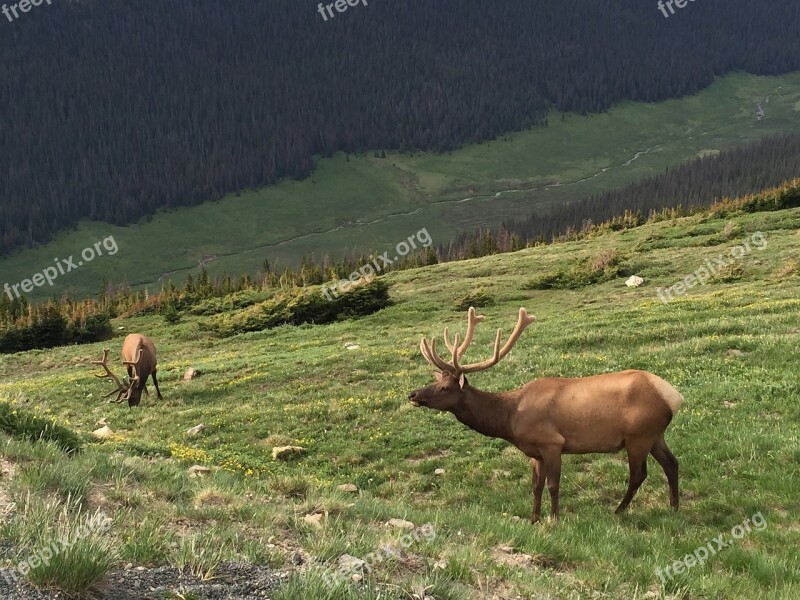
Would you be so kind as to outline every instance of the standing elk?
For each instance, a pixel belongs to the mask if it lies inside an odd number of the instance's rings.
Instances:
[[[157,380],[157,359],[155,345],[149,338],[140,334],[130,334],[125,338],[122,348],[122,362],[126,366],[129,379],[129,383],[125,384],[108,368],[108,359],[109,349],[104,349],[102,360],[91,362],[104,367],[105,373],[96,375],[96,377],[110,380],[116,385],[116,389],[105,395],[104,398],[117,394],[117,399],[109,402],[118,403],[126,400],[130,407],[139,406],[142,390],[149,396],[146,384],[151,374],[159,400],[163,400]]]
[[[461,364],[461,360],[472,340],[476,325],[484,319],[469,308],[467,330],[462,343],[457,333],[452,343],[445,327],[444,341],[452,356],[451,362],[446,362],[436,352],[435,339],[422,338],[420,348],[425,359],[436,369],[434,384],[409,393],[409,400],[415,405],[453,413],[459,421],[483,435],[505,439],[530,458],[533,472],[533,508],[531,522],[536,523],[540,517],[542,493],[546,481],[551,497],[551,516],[557,520],[559,513],[559,490],[562,454],[613,453],[626,448],[630,473],[628,488],[615,513],[625,511],[647,474],[647,454],[651,454],[662,467],[668,480],[671,507],[676,510],[679,506],[678,462],[665,443],[664,433],[684,399],[674,387],[656,375],[643,371],[631,370],[579,378],[541,378],[510,392],[491,393],[478,390],[469,385],[465,375],[491,368],[507,355],[527,326],[536,319],[520,308],[517,325],[501,349],[501,329],[497,331],[492,358],[473,364]]]

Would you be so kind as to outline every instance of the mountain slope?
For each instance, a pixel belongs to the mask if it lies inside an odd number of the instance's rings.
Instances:
[[[331,598],[320,574],[334,570],[341,555],[364,557],[386,543],[400,543],[402,533],[384,526],[391,517],[435,526],[435,538],[412,543],[400,556],[377,565],[366,585],[339,588],[337,599],[374,598],[408,598],[408,590],[425,588],[433,598],[599,597],[629,599],[688,597],[789,599],[799,593],[796,468],[800,433],[797,372],[800,209],[714,218],[698,215],[569,243],[388,274],[397,305],[367,318],[322,326],[286,327],[219,340],[202,336],[190,316],[175,327],[153,317],[117,321],[120,333],[111,343],[0,356],[0,397],[16,397],[18,407],[48,415],[84,434],[104,417],[117,435],[71,459],[26,442],[0,443],[3,455],[19,464],[10,491],[22,506],[29,491],[34,502],[75,489],[92,490],[88,503],[116,515],[108,538],[126,563],[186,564],[215,572],[218,561],[247,560],[295,571],[283,589],[269,594],[278,600]],[[454,309],[455,302],[476,288],[495,298],[469,352],[475,359],[490,351],[495,327],[509,328],[520,305],[538,317],[508,357],[495,368],[469,379],[478,388],[503,391],[540,376],[579,376],[630,368],[651,370],[674,384],[687,400],[666,434],[681,465],[682,511],[670,512],[665,477],[654,465],[626,516],[612,514],[624,491],[627,471],[623,455],[565,457],[561,490],[562,522],[530,527],[530,467],[517,450],[467,430],[449,415],[412,408],[406,394],[433,379],[417,348],[422,335],[439,335],[444,326],[463,331],[465,314]],[[151,396],[138,411],[106,404],[99,398],[107,385],[93,378],[90,362],[129,331],[146,331],[158,343],[163,403]],[[643,287],[628,289],[621,278],[572,290],[531,291],[529,283],[535,276],[572,267],[611,252],[646,279]],[[657,295],[720,256],[734,259],[732,270],[663,304]],[[664,583],[656,572],[722,535],[729,546]],[[291,444],[306,448],[305,454],[286,462],[272,460],[271,448]],[[734,538],[731,529],[758,514],[766,525]],[[188,479],[184,470],[194,463],[211,467],[208,477]],[[200,370],[199,380],[180,381],[187,366]],[[201,422],[208,428],[194,439],[183,432]],[[355,496],[337,489],[346,482],[359,486]],[[321,529],[303,519],[320,513]]]

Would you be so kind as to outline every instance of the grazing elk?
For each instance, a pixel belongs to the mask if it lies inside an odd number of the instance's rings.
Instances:
[[[95,375],[99,378],[106,378],[114,382],[117,387],[103,398],[117,394],[117,399],[109,402],[119,403],[126,400],[130,407],[139,406],[142,390],[150,397],[146,385],[147,380],[151,375],[159,400],[163,400],[157,380],[157,359],[155,345],[149,338],[140,334],[130,334],[124,340],[122,350],[122,362],[126,366],[129,380],[125,385],[109,368],[107,364],[109,349],[104,350],[102,360],[91,362],[104,367],[105,373]]]
[[[409,400],[415,405],[453,413],[458,420],[481,434],[507,440],[530,458],[533,472],[533,523],[539,521],[543,488],[547,482],[551,500],[551,516],[557,519],[559,514],[559,489],[562,454],[611,453],[626,448],[630,473],[628,489],[615,512],[624,512],[646,477],[647,454],[651,454],[662,467],[668,479],[671,506],[677,511],[679,504],[678,479],[678,462],[665,443],[664,433],[683,401],[681,394],[660,377],[644,371],[632,370],[580,378],[545,378],[533,381],[516,390],[502,393],[483,392],[470,386],[465,375],[491,368],[507,355],[526,327],[535,320],[521,307],[516,326],[508,340],[501,348],[501,329],[497,331],[492,358],[473,364],[462,364],[461,360],[472,340],[476,325],[484,319],[469,308],[467,330],[462,343],[457,333],[452,343],[445,327],[444,341],[452,356],[451,362],[446,362],[437,353],[434,339],[422,338],[420,348],[425,359],[437,369],[435,383],[410,393]]]

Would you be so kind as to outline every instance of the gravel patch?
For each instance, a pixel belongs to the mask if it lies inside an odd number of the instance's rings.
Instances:
[[[205,581],[188,574],[182,574],[172,567],[143,568],[131,566],[112,572],[107,579],[104,587],[92,597],[98,600],[162,600],[166,598],[181,598],[175,592],[183,594],[191,593],[203,600],[264,600],[289,575],[288,571],[281,571],[266,567],[257,566],[247,563],[228,563],[219,566],[213,579]],[[41,591],[21,582],[8,582],[0,573],[0,597],[4,600],[66,600],[63,593]]]

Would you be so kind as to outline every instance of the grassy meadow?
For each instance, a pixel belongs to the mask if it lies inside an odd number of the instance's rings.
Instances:
[[[74,590],[91,585],[101,556],[117,564],[169,565],[211,578],[221,563],[241,560],[288,571],[286,583],[269,597],[276,600],[527,598],[546,599],[787,599],[800,597],[800,384],[797,350],[800,339],[800,209],[713,219],[700,215],[572,242],[386,275],[396,304],[367,318],[320,326],[285,327],[223,339],[206,336],[191,315],[172,326],[159,317],[116,320],[117,337],[109,343],[0,356],[0,398],[85,436],[85,450],[68,456],[55,444],[0,437],[4,476],[0,488],[16,505],[0,533],[15,545],[16,563],[61,527],[74,527],[101,509],[113,519],[106,536],[91,539],[50,568],[68,573]],[[531,525],[530,467],[518,450],[468,430],[449,415],[410,406],[407,392],[432,382],[432,371],[418,352],[420,335],[440,335],[444,326],[464,330],[465,312],[454,308],[467,294],[480,292],[493,299],[467,358],[489,354],[496,326],[510,331],[520,305],[537,316],[506,360],[469,380],[478,389],[508,390],[540,376],[580,376],[632,368],[650,370],[673,383],[686,401],[665,434],[680,463],[681,511],[670,511],[665,475],[651,458],[649,475],[625,515],[612,514],[628,483],[625,455],[565,456],[561,484],[561,521]],[[91,376],[105,345],[117,356],[123,334],[134,331],[149,334],[159,347],[162,403],[153,395],[136,410],[101,400],[109,385]],[[571,290],[531,290],[533,278],[611,254],[646,281],[640,288],[626,288],[623,278]],[[385,525],[392,517],[431,526],[434,534],[414,541],[396,557],[382,561],[361,581],[329,586],[324,582],[343,554],[364,558],[385,544],[398,544],[406,530]],[[675,284],[710,260],[753,238],[762,231],[767,247],[752,249],[721,276],[664,305],[655,290]],[[730,544],[705,562],[662,582],[656,572],[723,534]],[[731,528],[760,513],[767,525],[733,540]],[[272,447],[298,445],[305,451],[287,460],[272,460]],[[101,443],[88,436],[105,418],[114,435]],[[210,474],[192,479],[185,471],[195,464],[211,468]],[[202,373],[195,381],[181,381],[189,366]],[[202,423],[207,429],[193,438],[185,430]],[[43,586],[52,572],[33,574]],[[342,484],[355,484],[357,492],[340,491]]]
[[[320,158],[312,176],[302,181],[292,181],[227,196],[218,202],[166,212],[130,227],[115,227],[103,223],[85,222],[46,245],[0,260],[1,283],[15,284],[53,264],[53,258],[78,257],[83,249],[112,235],[120,248],[114,256],[102,256],[58,279],[53,287],[35,288],[32,297],[41,299],[70,292],[81,295],[98,293],[104,279],[157,290],[167,277],[181,282],[190,271],[196,274],[202,261],[211,274],[256,272],[267,258],[274,264],[297,264],[304,254],[340,256],[348,248],[387,250],[394,242],[427,227],[437,244],[446,244],[461,231],[499,224],[504,221],[636,181],[697,156],[711,154],[779,132],[800,129],[800,72],[776,77],[733,74],[719,79],[695,96],[655,103],[624,102],[605,113],[587,116],[551,114],[548,127],[512,133],[489,142],[471,145],[450,153],[387,154],[385,159],[375,158],[374,153]],[[754,109],[759,102],[765,107],[766,117],[757,121]]]

